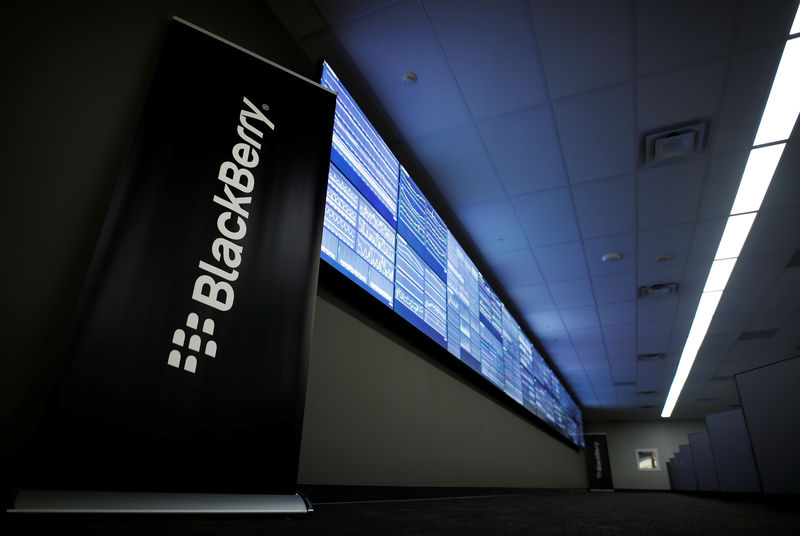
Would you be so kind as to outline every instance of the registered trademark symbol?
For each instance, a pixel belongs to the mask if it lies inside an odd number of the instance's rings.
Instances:
[[[262,108],[264,111],[268,111],[269,110],[269,106],[265,104],[264,105],[263,103]]]

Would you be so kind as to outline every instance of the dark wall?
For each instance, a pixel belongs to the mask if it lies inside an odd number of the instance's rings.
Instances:
[[[175,15],[308,77],[313,76],[313,66],[262,2],[242,0],[211,1],[147,0],[132,2],[101,2],[11,1],[0,5],[0,173],[2,180],[3,307],[0,364],[0,458],[8,458],[25,445],[38,424],[103,221],[139,117],[170,18]],[[586,482],[581,455],[413,351],[333,299],[319,298],[312,345],[300,472],[301,483],[326,484],[582,487]]]

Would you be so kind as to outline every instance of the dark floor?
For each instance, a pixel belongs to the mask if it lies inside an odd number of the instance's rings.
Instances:
[[[703,497],[666,493],[628,492],[602,493],[576,492],[543,492],[518,495],[375,502],[317,503],[313,515],[293,518],[260,516],[180,516],[168,515],[113,516],[6,514],[2,516],[2,534],[148,535],[325,535],[378,534],[382,536],[399,535],[571,535],[657,535],[677,534],[683,536],[785,535],[800,534],[800,512],[792,501],[783,501],[778,509],[757,498],[748,502],[724,500],[718,497]]]

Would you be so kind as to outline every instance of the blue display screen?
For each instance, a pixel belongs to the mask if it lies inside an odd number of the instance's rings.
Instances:
[[[338,94],[334,124],[321,250],[321,258],[360,286],[453,355],[502,390],[512,399],[550,424],[577,445],[583,446],[582,421],[578,407],[540,356],[517,322],[449,230],[443,220],[364,115],[328,64],[324,62],[321,83]]]
[[[448,232],[448,248],[447,258],[448,268],[447,289],[448,351],[478,372],[481,371],[480,329],[479,280],[479,272],[452,234]]]

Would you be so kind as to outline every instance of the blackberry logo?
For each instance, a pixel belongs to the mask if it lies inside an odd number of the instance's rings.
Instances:
[[[192,312],[187,316],[186,326],[187,330],[181,329],[176,329],[173,334],[172,340],[172,344],[181,348],[171,350],[168,357],[168,365],[176,368],[180,368],[191,373],[195,373],[197,366],[197,355],[200,351],[203,344],[203,336],[197,332],[199,327],[199,317],[196,313]],[[214,340],[209,339],[205,343],[203,350],[204,355],[214,358],[216,356],[217,346]],[[204,319],[201,333],[210,337],[213,336],[215,327],[213,319]],[[188,350],[184,360],[182,350],[184,349]],[[189,335],[187,345],[187,331]]]

